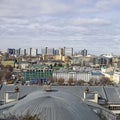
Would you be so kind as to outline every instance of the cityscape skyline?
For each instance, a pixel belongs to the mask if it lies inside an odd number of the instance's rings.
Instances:
[[[120,0],[108,0],[110,1],[104,0],[83,0],[85,1],[79,0],[50,0],[52,1],[46,0],[31,0],[31,3],[27,0],[23,1],[15,0],[16,1],[10,0],[1,0],[0,3],[0,49],[15,48],[31,48],[29,47],[38,48],[43,48],[47,46],[51,48],[55,48],[70,47],[74,48],[74,52],[85,48],[92,54],[104,54],[111,53],[119,55],[120,48],[119,43],[120,45],[120,18],[119,14],[120,8]]]

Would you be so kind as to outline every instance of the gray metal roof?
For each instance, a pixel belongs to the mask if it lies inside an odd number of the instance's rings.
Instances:
[[[4,116],[3,112],[14,106],[18,101],[13,101],[15,102],[11,102],[7,104],[5,104],[1,106],[0,106],[0,120],[1,120],[1,118],[4,118]]]
[[[99,120],[98,116],[84,103],[77,97],[68,93],[55,90],[51,91],[53,92],[37,91],[30,94],[26,97],[18,102],[15,106],[11,107],[9,110],[5,111],[4,112],[5,115],[9,114],[18,115],[16,116],[24,115],[28,113],[32,115],[39,115],[41,120],[77,120]]]
[[[109,103],[119,104],[118,103],[120,104],[120,93],[119,89],[120,89],[119,87],[104,87],[107,98]]]
[[[108,86],[88,86],[89,90],[95,92],[95,91],[98,92],[99,96],[100,96],[105,99],[110,103],[120,104],[120,87]],[[67,92],[76,96],[80,98],[83,98],[84,94],[84,89],[85,91],[86,86],[52,86],[52,89],[59,90],[65,92]],[[22,85],[19,86],[20,92],[20,97],[22,97],[29,94],[30,93],[34,91],[41,90],[42,90],[42,87],[40,86],[20,86]],[[3,86],[1,90],[0,91],[0,100],[1,102],[4,98],[4,92],[7,91],[13,91],[15,87],[16,86]]]
[[[20,97],[22,97],[34,91],[40,90],[43,88],[39,86],[25,86],[19,85],[18,88],[19,86],[20,93]],[[14,90],[16,86],[14,85],[4,85],[0,91],[0,100],[1,102],[4,98],[4,93],[8,91],[14,91]]]

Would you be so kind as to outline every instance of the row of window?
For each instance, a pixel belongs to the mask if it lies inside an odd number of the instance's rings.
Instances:
[[[35,72],[52,72],[52,70],[28,70],[25,72],[32,72],[30,73]]]
[[[109,106],[109,109],[112,110],[120,110],[120,106]]]

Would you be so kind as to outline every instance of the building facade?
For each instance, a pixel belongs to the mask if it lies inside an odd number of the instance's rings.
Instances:
[[[19,48],[19,51],[21,56],[25,56],[26,54],[26,49]]]
[[[64,55],[67,56],[73,56],[73,48],[70,48],[64,47]]]
[[[83,50],[81,50],[81,55],[86,56],[87,56],[87,50],[85,49]]]
[[[38,52],[38,49],[34,48],[28,48],[27,51],[27,55],[30,56],[35,56],[33,57],[37,56]]]
[[[54,48],[47,48],[47,55],[54,55]]]
[[[96,71],[90,72],[76,71],[66,71],[68,70],[64,71],[65,70],[61,71],[54,71],[53,74],[53,78],[59,79],[62,78],[66,81],[68,81],[70,79],[76,80],[77,81],[82,80],[87,82],[91,79],[93,78],[98,79],[99,79],[104,75],[99,72],[94,72]]]
[[[47,47],[43,48],[41,50],[42,55],[47,55]]]

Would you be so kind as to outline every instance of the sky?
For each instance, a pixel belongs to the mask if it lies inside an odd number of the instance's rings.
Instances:
[[[89,54],[101,54],[112,53],[120,56],[120,0],[0,0],[0,50],[10,48],[27,48],[31,47],[40,49],[46,47],[52,48],[73,47],[75,52],[83,49],[87,49]]]

